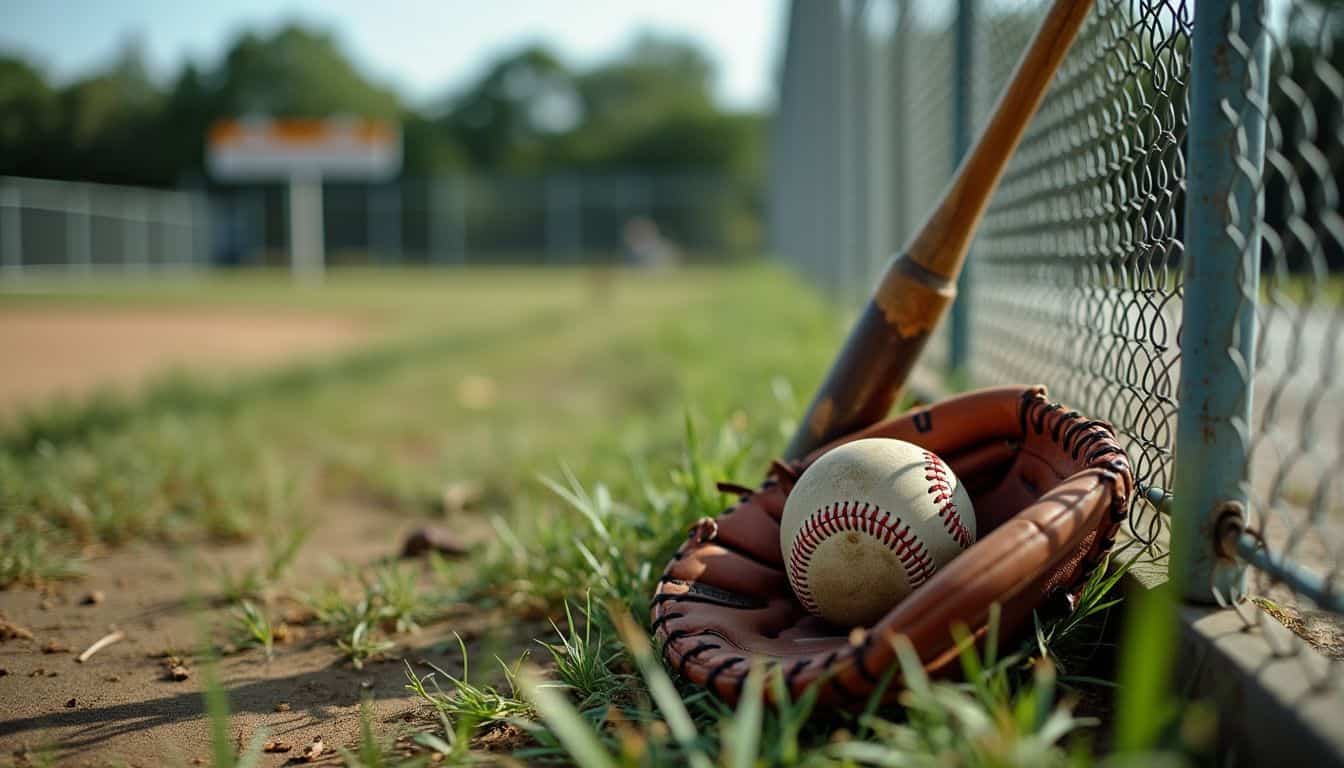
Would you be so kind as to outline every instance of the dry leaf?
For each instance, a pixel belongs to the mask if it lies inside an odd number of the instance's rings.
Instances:
[[[303,749],[297,759],[302,762],[312,762],[319,758],[325,749],[325,744],[320,737],[315,737],[313,741]]]
[[[440,528],[425,526],[411,531],[404,539],[401,555],[404,559],[421,556],[431,552],[436,552],[442,555],[459,556],[466,553],[467,549],[455,536]]]
[[[0,641],[12,639],[21,639],[32,640],[34,637],[31,631],[23,627],[3,619],[0,619]]]

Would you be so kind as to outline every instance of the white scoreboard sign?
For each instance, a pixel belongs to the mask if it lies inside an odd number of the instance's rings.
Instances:
[[[210,129],[207,142],[207,164],[212,176],[224,182],[288,181],[289,201],[290,265],[295,278],[305,282],[320,279],[325,269],[322,181],[328,179],[375,182],[390,179],[401,171],[402,145],[399,128],[389,123],[359,118],[295,119],[246,118],[216,122]]]
[[[210,172],[221,181],[268,181],[298,176],[348,180],[385,180],[401,171],[402,145],[399,129],[390,123],[364,119],[329,118],[325,119],[241,119],[216,122],[210,129],[208,140],[208,163]]]

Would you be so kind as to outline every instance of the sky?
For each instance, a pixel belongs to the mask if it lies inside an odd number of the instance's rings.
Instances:
[[[194,0],[0,0],[0,52],[20,54],[60,85],[90,73],[114,58],[130,39],[142,44],[152,74],[167,82],[187,58],[212,67],[241,29],[270,30],[293,20],[330,29],[365,72],[396,89],[414,104],[427,105],[465,86],[499,54],[532,42],[546,42],[568,62],[582,66],[621,52],[641,29],[688,36],[706,48],[718,65],[717,96],[731,108],[767,107],[772,99],[774,72],[784,30],[785,0],[305,0],[230,0],[226,2],[198,2]]]

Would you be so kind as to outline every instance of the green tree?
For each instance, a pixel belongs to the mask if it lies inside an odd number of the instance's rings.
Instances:
[[[0,174],[31,175],[43,169],[56,144],[60,118],[59,105],[56,94],[48,85],[40,72],[22,60],[11,57],[0,57]]]
[[[323,117],[341,113],[393,120],[399,117],[401,110],[398,98],[390,88],[376,84],[361,74],[344,54],[330,34],[292,25],[283,28],[266,38],[247,32],[236,41],[225,57],[221,70],[214,76],[219,86],[214,110],[221,115],[261,114],[292,117]]]
[[[658,119],[669,112],[715,110],[712,95],[714,65],[697,46],[686,41],[645,33],[637,37],[623,55],[584,74],[578,83],[585,110],[592,120],[640,123]]]
[[[367,77],[344,53],[331,33],[291,25],[266,34],[242,33],[216,68],[204,70],[188,62],[168,86],[156,84],[147,74],[141,49],[133,40],[105,70],[58,90],[50,86],[37,69],[16,58],[0,58],[0,173],[172,186],[203,175],[205,136],[212,121],[237,116],[318,117],[345,114],[395,120],[403,126],[405,175],[430,175],[457,168],[524,173],[564,170],[587,172],[702,171],[760,180],[762,117],[726,113],[713,102],[713,63],[698,47],[684,40],[644,34],[617,57],[582,72],[571,68],[545,47],[531,46],[503,54],[437,114],[404,106],[392,90]]]
[[[153,183],[164,181],[141,165],[155,150],[153,141],[158,135],[155,126],[159,118],[164,95],[148,76],[142,48],[138,41],[132,40],[127,43],[115,61],[106,71],[78,81],[62,90],[59,97],[61,120],[60,138],[66,150],[51,160],[58,176],[108,182]]]
[[[588,169],[623,170],[685,168],[729,170],[737,163],[735,128],[712,99],[713,65],[701,50],[686,41],[643,34],[622,55],[579,76],[577,86],[583,112],[583,122],[560,142],[553,159],[562,164]]]
[[[480,80],[454,100],[441,125],[462,149],[472,166],[485,169],[534,170],[545,161],[549,146],[558,135],[573,128],[580,119],[578,97],[572,73],[545,48],[535,46],[502,56]]]

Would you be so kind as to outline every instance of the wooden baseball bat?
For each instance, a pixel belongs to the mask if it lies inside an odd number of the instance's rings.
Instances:
[[[785,451],[786,458],[798,458],[836,438],[875,423],[887,415],[925,343],[955,297],[957,280],[975,231],[1002,174],[1091,7],[1091,0],[1056,0],[1021,58],[980,136],[962,160],[943,196],[918,232],[889,265]]]

